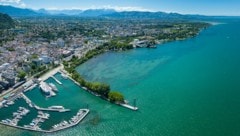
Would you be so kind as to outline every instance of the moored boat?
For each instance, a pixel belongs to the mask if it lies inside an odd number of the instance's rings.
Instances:
[[[56,86],[52,83],[49,83],[49,85],[52,89],[53,91],[58,92],[58,90]]]
[[[52,88],[45,82],[41,82],[40,84],[40,88],[44,94],[45,93],[46,95],[50,95],[50,91],[52,91]]]

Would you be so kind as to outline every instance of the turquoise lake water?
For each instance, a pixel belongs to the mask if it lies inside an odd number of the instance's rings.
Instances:
[[[240,31],[240,20],[235,20],[222,20],[226,24],[215,25],[201,32],[197,37],[182,41],[178,41],[159,45],[157,49],[136,49],[124,52],[109,52],[98,56],[90,60],[77,68],[81,75],[92,81],[101,81],[110,84],[112,89],[122,92],[130,102],[136,97],[139,111],[135,112],[109,103],[93,96],[83,91],[77,86],[73,86],[70,80],[61,79],[60,75],[55,76],[63,82],[66,89],[60,90],[58,97],[45,100],[38,94],[33,91],[26,94],[33,98],[35,103],[41,106],[56,104],[60,104],[75,110],[89,105],[90,113],[78,126],[59,132],[52,134],[55,135],[70,136],[74,135],[85,136],[114,136],[130,135],[137,136],[239,136],[240,134]],[[33,133],[3,126],[0,126],[0,135],[45,135],[47,134]],[[58,118],[62,115],[56,115]]]

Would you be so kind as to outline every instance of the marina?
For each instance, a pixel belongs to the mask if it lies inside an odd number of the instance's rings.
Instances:
[[[40,124],[44,122],[44,121],[48,119],[49,114],[39,113],[38,117],[32,121],[29,125],[24,125],[23,127],[21,126],[17,126],[17,121],[19,121],[15,119],[13,120],[8,119],[4,120],[1,121],[0,124],[25,130],[41,132],[47,133],[51,133],[65,129],[75,126],[81,122],[87,115],[89,113],[89,109],[80,109],[76,116],[74,116],[71,120],[67,122],[68,121],[63,121],[58,124],[54,125],[51,130],[43,130],[40,128]]]
[[[45,130],[41,128],[41,124],[50,119],[50,114],[43,112],[62,112],[62,113],[66,112],[70,112],[70,109],[66,109],[62,106],[51,106],[47,108],[42,108],[36,105],[26,96],[22,93],[20,93],[18,98],[23,98],[25,101],[29,106],[30,107],[35,108],[38,112],[37,117],[32,119],[32,121],[28,124],[21,126],[18,125],[18,123],[25,115],[26,117],[28,113],[29,115],[30,110],[24,107],[19,107],[18,110],[12,113],[12,119],[8,119],[8,118],[1,120],[0,123],[1,124],[17,128],[27,130],[42,132],[49,133],[54,132],[68,128],[76,125],[89,113],[89,109],[80,109],[77,113],[77,115],[72,117],[72,119],[67,122],[62,123],[53,125],[53,127],[49,130]],[[4,108],[8,108],[8,106],[13,104],[9,102],[5,102],[7,103],[3,105],[9,105]]]
[[[29,82],[29,84],[20,92],[14,94],[10,94],[5,100],[0,103],[0,113],[2,108],[7,108],[15,105],[15,99],[22,99],[27,104],[23,108],[20,106],[23,113],[19,113],[18,108],[17,112],[13,110],[13,117],[3,118],[0,123],[1,124],[21,129],[46,133],[50,133],[58,131],[75,126],[78,124],[86,117],[90,110],[88,108],[84,108],[89,105],[85,103],[74,106],[70,103],[66,103],[64,100],[67,96],[73,93],[73,90],[76,95],[80,94],[76,90],[80,89],[84,93],[85,91],[88,98],[89,96],[88,94],[99,97],[99,95],[93,93],[86,88],[82,86],[64,73],[65,71],[63,70],[59,71],[54,71],[54,76],[52,72],[48,73],[49,78],[45,75],[40,80],[39,78],[40,83],[36,84],[33,82]],[[138,108],[131,106],[127,104],[117,104],[123,107],[133,110],[138,110]],[[60,116],[59,121],[55,120],[54,122],[51,121],[54,116]],[[76,110],[77,106],[83,109]],[[24,121],[24,118],[28,118],[27,121]],[[68,88],[66,84],[71,84]],[[31,115],[30,119],[27,114]],[[78,95],[82,97],[85,95]],[[62,103],[60,105],[56,102]],[[61,82],[64,81],[64,84]],[[69,107],[71,108],[64,108]]]
[[[0,116],[0,124],[20,129],[39,132],[50,133],[58,131],[72,127],[78,124],[86,117],[90,110],[85,108],[77,110],[71,110],[72,105],[66,105],[64,106],[56,104],[46,105],[42,107],[34,103],[35,99],[33,99],[30,95],[30,99],[28,94],[33,92],[38,94],[38,98],[46,98],[50,100],[56,99],[57,95],[56,94],[57,91],[61,95],[62,89],[54,83],[56,83],[62,86],[63,85],[58,79],[53,76],[49,76],[49,78],[41,81],[38,85],[33,83],[29,85],[23,90],[20,92],[10,94],[4,98],[4,100],[0,102],[0,111],[12,112],[11,116],[4,114],[5,116]],[[61,117],[59,121],[57,120],[52,121],[55,115]],[[46,99],[42,99],[41,103],[47,100]],[[54,74],[60,75],[60,73],[56,73]],[[64,108],[67,107],[71,107],[71,108]],[[56,97],[49,97],[54,96]]]

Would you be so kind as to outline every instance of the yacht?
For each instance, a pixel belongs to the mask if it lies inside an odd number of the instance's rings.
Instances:
[[[52,88],[45,82],[41,82],[40,84],[40,88],[45,94],[50,95],[50,91],[52,91]]]
[[[58,90],[56,86],[52,83],[49,83],[49,85],[52,89],[53,91],[58,92]]]

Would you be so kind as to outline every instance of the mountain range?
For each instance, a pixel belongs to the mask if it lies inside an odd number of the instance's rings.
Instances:
[[[0,13],[8,14],[9,15],[13,17],[20,17],[39,16],[70,16],[89,17],[96,17],[115,18],[130,18],[135,19],[139,18],[162,19],[162,18],[167,19],[185,19],[202,18],[206,16],[194,15],[184,15],[176,13],[155,12],[139,11],[125,11],[119,12],[113,9],[97,9],[79,10],[75,9],[71,10],[54,10],[38,9],[40,10],[24,9],[10,6],[6,6],[0,5]]]

